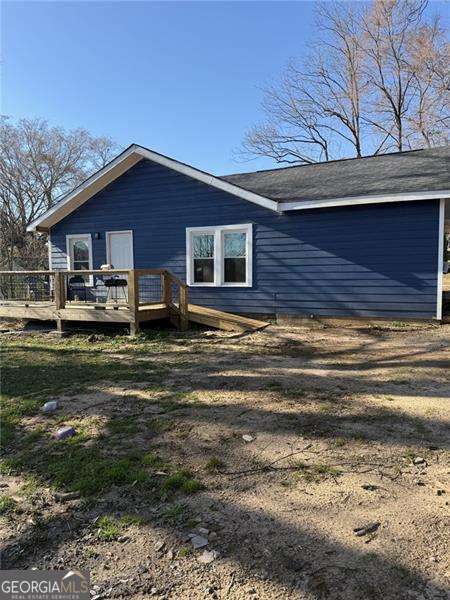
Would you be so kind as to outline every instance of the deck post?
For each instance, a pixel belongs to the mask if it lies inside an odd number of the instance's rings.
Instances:
[[[56,271],[54,275],[54,290],[55,306],[56,310],[60,310],[65,308],[65,286],[64,275],[62,272]]]
[[[162,292],[162,299],[161,297],[162,302],[168,306],[172,305],[172,281],[169,272],[165,272],[161,274]]]
[[[61,319],[57,319],[56,322],[57,329],[57,333],[63,336],[67,335],[66,328],[66,322]]]
[[[128,301],[129,309],[131,314],[130,323],[130,335],[132,336],[136,335],[139,331],[139,276],[135,269],[128,271]]]
[[[180,285],[179,290],[179,314],[180,318],[179,320],[180,324],[179,327],[181,331],[186,331],[189,325],[188,310],[188,289],[186,285]]]

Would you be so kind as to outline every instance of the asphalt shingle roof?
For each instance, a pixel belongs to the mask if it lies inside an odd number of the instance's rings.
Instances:
[[[437,148],[418,150],[354,159],[341,160],[238,174],[223,176],[222,179],[246,189],[278,201],[299,200],[316,200],[367,195],[427,191],[450,189],[450,146]]]

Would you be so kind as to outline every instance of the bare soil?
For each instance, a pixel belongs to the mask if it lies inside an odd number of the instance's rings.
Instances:
[[[450,326],[408,326],[400,323],[390,328],[351,329],[335,328],[313,330],[276,327],[246,336],[210,331],[173,334],[161,352],[129,354],[126,347],[104,350],[120,364],[165,366],[163,382],[159,390],[145,381],[98,381],[82,392],[51,396],[58,399],[65,422],[84,434],[87,448],[110,435],[107,425],[113,417],[123,427],[122,441],[141,454],[153,449],[163,462],[153,465],[152,477],[163,481],[170,469],[188,469],[205,488],[195,493],[159,498],[157,502],[137,485],[100,490],[98,496],[58,502],[51,481],[39,480],[37,489],[27,495],[21,491],[27,476],[17,470],[3,476],[0,493],[14,498],[21,509],[0,519],[4,568],[73,568],[90,570],[94,598],[147,598],[188,599],[223,598],[366,600],[442,600],[449,597],[450,405]],[[137,517],[119,525],[120,532],[104,540],[98,522],[105,514],[116,520],[125,514]],[[38,412],[22,418],[22,425],[28,433],[47,427],[48,418]],[[206,537],[208,545],[196,551],[192,546],[192,533]],[[354,530],[372,524],[371,531],[358,536]],[[204,565],[205,551],[214,550],[212,562]],[[46,345],[63,344],[46,336]],[[167,401],[168,390],[173,396],[169,411]]]

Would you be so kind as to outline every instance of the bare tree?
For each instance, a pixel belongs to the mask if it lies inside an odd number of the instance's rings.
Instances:
[[[450,47],[445,40],[445,33],[437,16],[430,24],[425,24],[411,35],[408,61],[410,70],[415,75],[412,82],[413,100],[411,109],[406,116],[410,142],[411,146],[424,145],[428,147],[448,143],[448,132],[450,121],[450,94],[450,74],[448,68],[450,61]]]
[[[310,163],[319,160],[327,160],[340,153],[342,146],[351,145],[356,156],[360,156],[362,148],[361,109],[360,105],[365,85],[362,76],[362,54],[360,49],[358,24],[349,8],[332,3],[318,6],[317,25],[322,34],[322,38],[306,61],[307,67],[291,60],[284,72],[281,83],[266,89],[263,110],[266,115],[266,122],[253,128],[247,134],[243,145],[247,154],[269,156],[278,162],[295,163]]]
[[[338,2],[319,4],[317,8],[317,23],[320,37],[304,64],[289,63],[279,84],[266,88],[262,107],[267,120],[247,131],[243,145],[243,155],[248,156],[267,156],[281,163],[308,163],[346,156],[354,157],[422,145],[433,145],[445,139],[448,115],[446,102],[448,92],[447,71],[448,45],[438,21],[431,23],[424,22],[425,0],[375,0],[370,6]]]
[[[46,121],[25,119],[14,124],[4,117],[0,123],[0,230],[1,234],[0,251],[1,262],[11,268],[15,260],[30,268],[37,268],[46,265],[47,255],[44,235],[38,239],[25,231],[27,226],[42,213],[53,205],[58,197],[76,186],[90,174],[108,162],[117,150],[117,146],[108,138],[96,138],[84,129],[68,131],[58,127],[50,127]]]

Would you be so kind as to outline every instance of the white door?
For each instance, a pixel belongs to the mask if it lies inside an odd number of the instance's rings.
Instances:
[[[107,232],[106,236],[107,254],[107,261],[115,269],[130,269],[134,268],[133,251],[133,240],[132,231],[118,231],[116,232]]]

